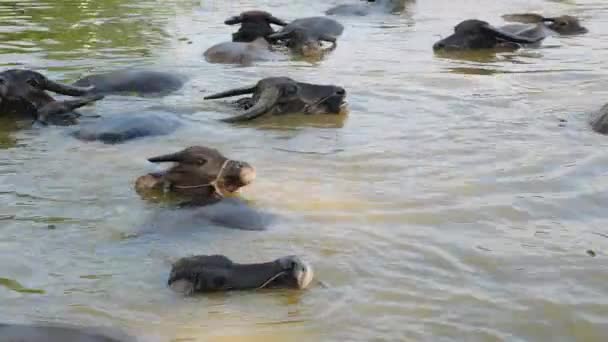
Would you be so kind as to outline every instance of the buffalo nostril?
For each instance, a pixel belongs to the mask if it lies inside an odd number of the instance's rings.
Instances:
[[[438,42],[434,44],[433,47],[434,50],[444,49],[445,48],[445,44],[441,42]]]
[[[339,88],[336,90],[336,94],[339,95],[343,96],[347,94],[346,93],[345,89],[341,88]]]

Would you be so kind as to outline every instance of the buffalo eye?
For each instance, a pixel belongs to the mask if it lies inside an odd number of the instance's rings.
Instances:
[[[0,85],[2,85],[6,84],[6,80],[4,78],[0,78]]]
[[[196,160],[196,164],[200,165],[204,165],[206,162],[206,160],[201,158]]]
[[[33,79],[29,79],[25,82],[31,86],[35,88],[40,88],[40,84],[37,80],[32,78]]]

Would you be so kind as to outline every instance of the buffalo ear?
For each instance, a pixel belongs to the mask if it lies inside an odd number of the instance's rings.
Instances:
[[[273,16],[271,16],[267,18],[267,21],[272,24],[274,24],[280,26],[286,26],[287,24],[287,23],[280,19]]]
[[[233,25],[240,24],[242,21],[242,17],[240,16],[234,16],[227,19],[226,19],[224,23],[227,25]]]

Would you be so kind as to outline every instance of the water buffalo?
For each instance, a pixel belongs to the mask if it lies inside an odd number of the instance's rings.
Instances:
[[[311,266],[296,256],[289,256],[280,258],[271,262],[251,264],[236,264],[224,255],[203,255],[179,259],[173,266],[168,281],[169,287],[175,291],[186,295],[190,295],[195,293],[273,288],[304,289],[310,285],[314,277],[314,273]]]
[[[85,141],[99,141],[108,144],[116,144],[139,138],[165,135],[173,132],[183,125],[182,121],[175,116],[164,113],[148,112],[144,114],[140,113],[127,113],[123,115],[115,115],[103,118],[90,122],[82,124],[71,134],[78,139]]]
[[[397,13],[403,11],[407,2],[410,0],[388,0],[384,1],[378,0],[361,0],[367,2],[364,4],[346,4],[338,5],[327,10],[324,14],[339,16],[365,16],[374,12],[385,13],[389,12],[392,13]]]
[[[275,32],[269,24],[274,24],[280,26],[284,26],[288,25],[284,21],[273,16],[269,13],[264,11],[255,10],[243,12],[238,16],[232,17],[226,20],[224,24],[231,25],[242,24],[238,31],[232,34],[232,42],[252,42],[259,38],[264,38]]]
[[[513,24],[502,26],[501,29],[509,32],[518,36],[526,37],[532,39],[542,39],[551,35],[570,35],[583,34],[589,31],[581,25],[578,19],[572,16],[544,17],[537,14],[511,14],[502,16],[507,21],[521,22],[525,24]]]
[[[101,94],[115,94],[151,96],[160,96],[169,94],[182,88],[185,79],[182,76],[171,73],[143,70],[120,70],[102,74],[87,76],[74,83],[75,86],[94,86],[94,93]]]
[[[244,114],[221,120],[225,122],[240,122],[252,120],[263,115],[282,115],[292,113],[317,114],[340,114],[346,104],[344,100],[346,95],[344,88],[331,85],[320,85],[298,82],[286,77],[273,77],[260,80],[256,85],[227,91],[204,97],[205,100],[229,97],[248,94],[254,94],[249,98],[240,99],[237,103],[245,110]]]
[[[0,72],[0,114],[13,116],[17,118],[26,118],[43,123],[50,123],[60,125],[74,124],[81,115],[74,110],[103,98],[103,96],[91,93],[92,88],[85,88],[61,84],[50,80],[36,71],[12,69]],[[72,100],[57,101],[45,91],[50,91],[67,96],[80,97]]]
[[[603,134],[608,134],[608,104],[603,106],[593,119],[591,123],[592,125],[592,129],[597,132]]]
[[[14,324],[0,324],[0,341],[5,342],[85,342],[119,342],[133,341],[135,340],[119,332],[110,331],[107,329],[100,329],[82,328],[54,325],[36,325]]]
[[[544,38],[531,38],[515,34],[499,28],[494,27],[484,21],[472,19],[463,21],[456,26],[453,34],[437,42],[433,46],[433,50],[438,51],[467,50],[478,49],[508,48],[515,49],[519,48],[521,44],[533,44],[538,42]]]
[[[228,159],[217,150],[201,146],[193,146],[178,152],[147,159],[153,163],[173,162],[177,164],[165,171],[157,173],[151,173],[140,177],[136,180],[135,187],[136,192],[145,198],[159,192],[168,192],[189,197],[191,203],[203,205],[217,202],[226,194],[237,192],[240,188],[249,184],[255,179],[256,174],[254,168],[246,162]]]
[[[205,59],[211,63],[233,64],[250,65],[253,61],[275,60],[284,58],[283,56],[270,50],[270,44],[263,38],[259,38],[254,41],[249,43],[237,42],[226,42],[217,44],[208,49],[204,54]]]
[[[272,42],[285,41],[287,46],[296,53],[305,56],[317,56],[323,53],[322,41],[333,43],[331,48],[335,48],[337,37],[342,34],[344,27],[338,22],[330,18],[324,17],[312,17],[294,20],[278,32],[270,35],[266,38]]]

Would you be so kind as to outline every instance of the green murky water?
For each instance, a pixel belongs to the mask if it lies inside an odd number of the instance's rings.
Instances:
[[[3,68],[34,68],[59,81],[71,81],[90,73],[135,66],[177,72],[190,76],[183,90],[164,98],[109,97],[82,112],[101,115],[160,106],[185,113],[191,124],[169,136],[145,139],[114,146],[75,141],[63,127],[32,130],[2,119],[0,128],[0,322],[56,322],[117,327],[153,341],[267,340],[508,341],[603,341],[608,334],[607,201],[608,138],[591,132],[587,120],[607,99],[605,87],[608,55],[608,4],[600,0],[538,1],[417,0],[400,14],[340,19],[346,28],[337,50],[319,64],[296,61],[261,63],[249,68],[206,64],[201,55],[207,47],[230,38],[231,29],[222,20],[247,8],[269,9],[284,20],[319,14],[337,1],[253,1],[51,0],[47,1],[0,1],[0,62]],[[207,224],[187,225],[177,213],[141,234],[140,230],[158,215],[158,205],[142,202],[131,188],[136,176],[154,169],[145,158],[196,144],[216,147],[232,158],[247,160],[258,168],[258,180],[242,194],[258,209],[272,213],[278,218],[264,233],[231,230]],[[303,292],[231,293],[183,299],[165,287],[171,259],[192,254],[222,253],[240,262],[262,261],[295,253],[309,259],[328,288],[316,287]],[[347,120],[290,118],[257,126],[233,127],[216,121],[227,114],[221,105],[202,101],[204,93],[246,85],[268,76],[287,76],[304,81],[342,85],[347,89],[351,112]],[[580,17],[591,32],[584,36],[546,39],[543,48],[451,59],[434,56],[430,46],[463,18],[478,18],[499,24],[501,14],[532,11],[550,15],[571,14]]]

